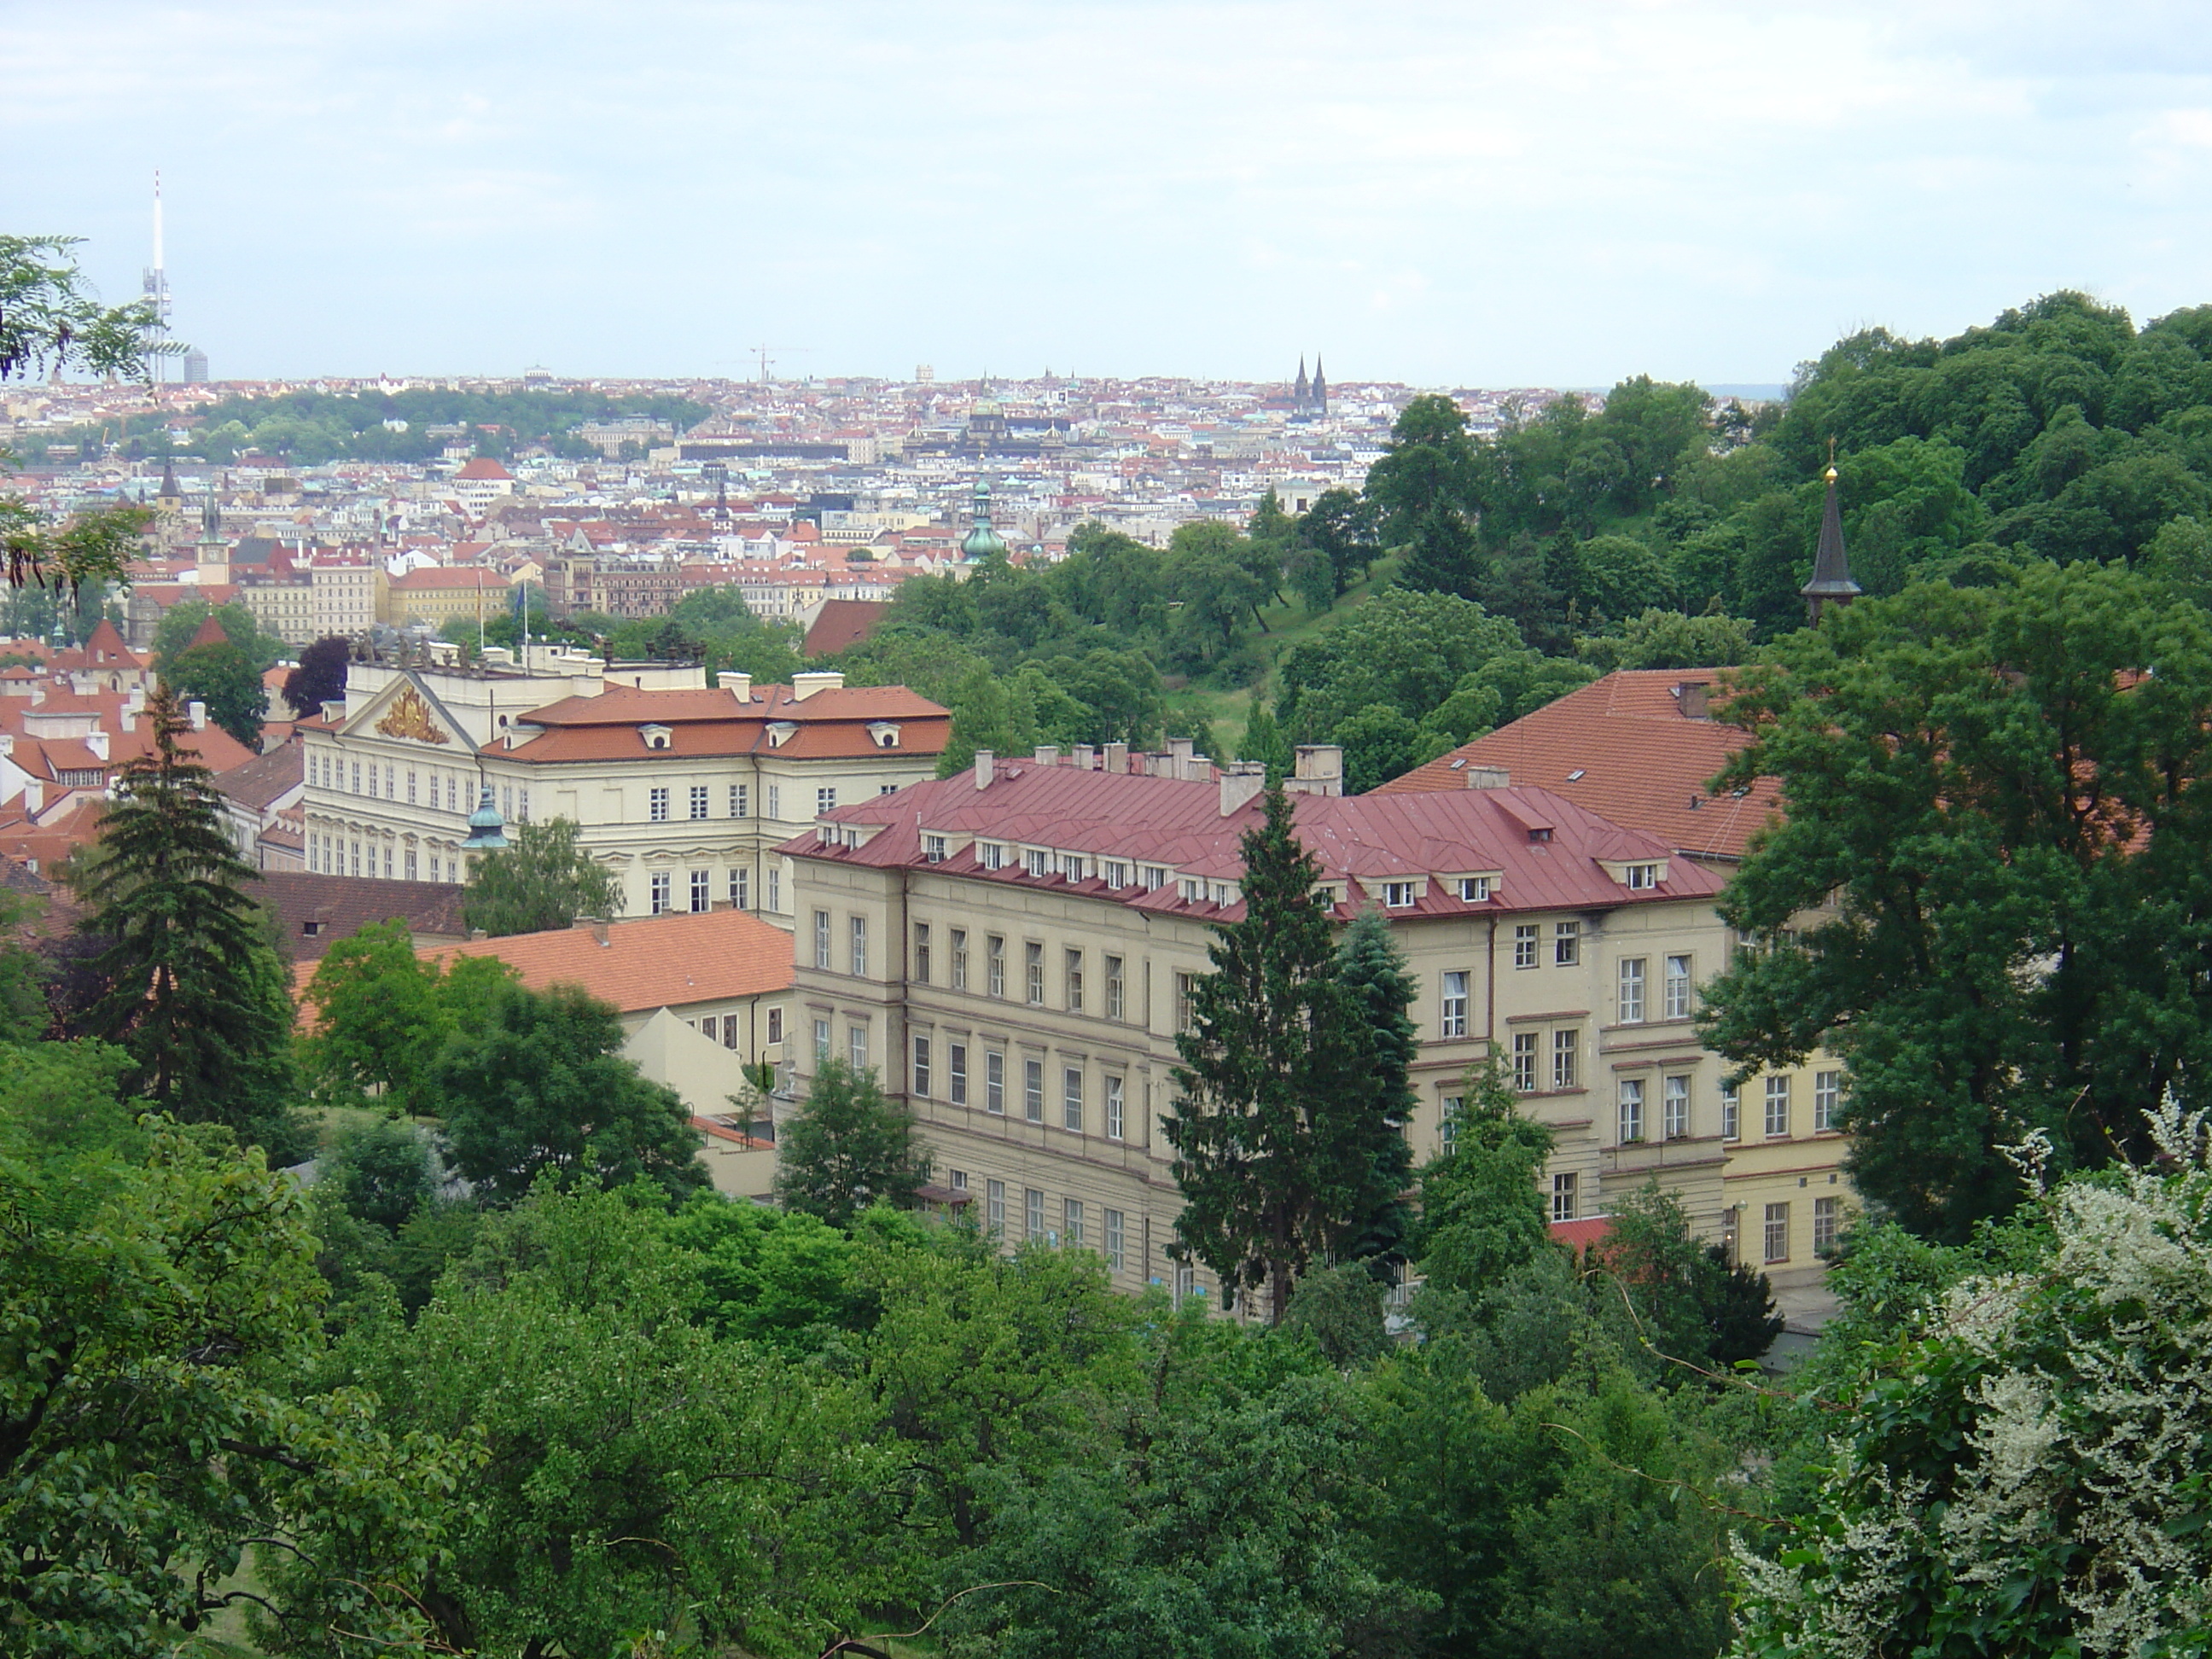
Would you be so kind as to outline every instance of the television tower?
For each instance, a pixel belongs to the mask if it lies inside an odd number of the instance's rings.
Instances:
[[[151,308],[153,321],[147,332],[149,345],[158,348],[167,339],[170,302],[165,269],[162,203],[158,168],[154,176],[153,234],[153,264],[143,273],[143,295]],[[157,353],[149,358],[153,374],[157,383],[166,380],[166,358]]]

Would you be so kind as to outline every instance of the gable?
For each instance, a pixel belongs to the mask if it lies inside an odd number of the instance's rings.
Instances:
[[[440,699],[410,672],[396,678],[360,712],[349,717],[340,729],[348,736],[374,735],[413,742],[455,756],[473,755],[477,750],[465,728],[446,710]]]

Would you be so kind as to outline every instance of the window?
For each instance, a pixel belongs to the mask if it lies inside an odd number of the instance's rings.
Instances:
[[[1658,865],[1655,863],[1643,863],[1628,866],[1626,870],[1626,884],[1631,890],[1646,890],[1655,889],[1658,884]]]
[[[1081,854],[1062,854],[1059,860],[1059,872],[1062,878],[1072,883],[1082,881],[1085,877],[1085,860]]]
[[[1083,1202],[1071,1198],[1063,1200],[1064,1243],[1070,1248],[1082,1248],[1085,1244],[1085,1217]]]
[[[993,935],[987,938],[987,992],[993,998],[1004,999],[1006,993],[1005,941],[1002,937]]]
[[[912,1093],[927,1097],[930,1091],[930,1041],[928,1037],[917,1036],[913,1038]]]
[[[1109,1074],[1105,1079],[1105,1133],[1109,1139],[1121,1140],[1125,1137],[1125,1079],[1118,1074]]]
[[[771,862],[766,871],[766,907],[769,910],[780,912],[781,908],[781,866]]]
[[[826,814],[835,810],[837,805],[837,789],[834,787],[823,787],[817,789],[817,816]]]
[[[1764,1261],[1771,1264],[1787,1261],[1789,1255],[1789,1203],[1767,1204],[1764,1209]]]
[[[852,1070],[856,1073],[865,1071],[868,1066],[868,1052],[867,1032],[866,1025],[854,1024],[848,1027],[848,1059]]]
[[[404,852],[404,873],[406,879],[412,881],[417,878],[417,851],[410,847]]]
[[[1644,987],[1646,960],[1641,957],[1623,958],[1619,964],[1618,1018],[1622,1024],[1643,1023],[1644,1017]]]
[[[1179,1306],[1183,1300],[1194,1297],[1198,1292],[1195,1267],[1189,1262],[1178,1262],[1175,1264],[1174,1280],[1174,1304]]]
[[[1489,876],[1462,877],[1458,883],[1459,896],[1462,901],[1472,902],[1487,902],[1491,896],[1492,879]]]
[[[358,794],[363,793],[361,762],[356,761],[351,763],[351,785],[349,792]]]
[[[417,798],[417,775],[415,769],[410,768],[406,772],[406,800],[410,805],[416,804]]]
[[[1156,890],[1168,884],[1169,872],[1165,866],[1144,866],[1140,867],[1141,876],[1141,885],[1147,890]]]
[[[1581,927],[1580,921],[1560,921],[1554,925],[1553,941],[1554,965],[1574,965],[1578,963]]]
[[[1551,1218],[1555,1222],[1572,1221],[1578,1218],[1578,1176],[1572,1172],[1555,1174],[1552,1179]]]
[[[672,907],[672,878],[669,872],[653,872],[649,878],[650,903],[650,914],[656,915],[668,912]]]
[[[1044,1233],[1044,1194],[1037,1189],[1024,1189],[1024,1200],[1026,1237],[1031,1240],[1042,1239]]]
[[[1043,1121],[1043,1065],[1042,1060],[1031,1059],[1024,1060],[1024,1117],[1028,1122],[1040,1123]]]
[[[703,913],[712,908],[711,887],[711,871],[702,869],[689,872],[689,888],[690,907],[692,913]]]
[[[1839,1226],[1840,1211],[1839,1199],[1833,1197],[1824,1197],[1813,1200],[1813,1249],[1815,1255],[1825,1258],[1834,1254]]]
[[[922,841],[925,860],[932,864],[944,861],[947,854],[947,838],[942,835],[931,834],[923,836]]]
[[[1440,1141],[1444,1152],[1449,1153],[1455,1149],[1460,1120],[1464,1106],[1463,1096],[1446,1096],[1440,1102]]]
[[[1124,1271],[1126,1265],[1126,1224],[1124,1214],[1121,1210],[1109,1208],[1103,1211],[1103,1253],[1110,1271]]]
[[[665,787],[654,787],[649,790],[649,804],[648,815],[651,822],[668,822],[670,816],[670,790]]]
[[[965,1193],[969,1190],[969,1185],[968,1172],[963,1170],[952,1169],[948,1171],[949,1184],[954,1191]]]
[[[1028,849],[1024,854],[1024,866],[1028,874],[1033,878],[1043,878],[1048,872],[1048,854],[1042,849]]]
[[[1722,1123],[1722,1139],[1732,1142],[1740,1139],[1741,1127],[1741,1097],[1740,1086],[1732,1083],[1723,1083],[1721,1091]]]
[[[745,784],[732,784],[728,787],[728,812],[732,818],[741,819],[750,817],[750,787]]]
[[[1006,1190],[1003,1181],[986,1180],[987,1225],[996,1234],[1003,1236],[1006,1223]]]
[[[771,819],[781,819],[781,784],[772,782],[764,785],[764,793],[765,816]]]
[[[849,918],[849,954],[850,973],[855,976],[865,976],[867,972],[867,925],[866,917],[855,915]]]
[[[1538,964],[1540,927],[1535,924],[1519,924],[1515,927],[1513,964],[1516,969],[1534,969]]]
[[[1790,1133],[1790,1078],[1786,1074],[1769,1076],[1765,1082],[1765,1133],[1768,1139],[1786,1138]]]
[[[950,951],[951,986],[953,990],[964,992],[968,987],[968,935],[966,930],[956,928],[950,931]]]
[[[770,1043],[780,1043],[783,1039],[784,1011],[781,1008],[772,1008],[768,1012],[767,1041]]]
[[[1386,908],[1405,908],[1412,906],[1415,901],[1415,884],[1411,882],[1385,882],[1383,885],[1383,901]]]
[[[1441,1006],[1441,1036],[1445,1038],[1465,1037],[1468,1033],[1468,975],[1463,971],[1447,971],[1443,975],[1443,994]]]
[[[826,1018],[817,1018],[813,1022],[814,1034],[814,1049],[817,1060],[827,1058],[830,1053],[831,1039],[831,1023]]]
[[[1571,1090],[1577,1086],[1579,1029],[1570,1028],[1555,1031],[1553,1036],[1552,1087],[1555,1090]]]
[[[1079,1067],[1068,1066],[1063,1068],[1063,1126],[1066,1130],[1080,1133],[1084,1127],[1084,1073]]]
[[[1840,1071],[1829,1070],[1815,1073],[1813,1127],[1814,1133],[1826,1133],[1835,1129],[1840,1101]]]
[[[1641,1141],[1644,1138],[1644,1083],[1639,1079],[1621,1079],[1619,1086],[1619,1139],[1624,1144]]]
[[[931,928],[928,923],[915,923],[914,930],[914,980],[926,985],[931,979]]]
[[[446,780],[446,805],[447,811],[458,811],[461,810],[459,801],[459,781],[457,775],[448,775]]]
[[[961,1106],[969,1104],[968,1081],[968,1049],[964,1043],[947,1043],[947,1092],[950,1103]]]
[[[732,867],[728,873],[729,901],[734,908],[741,910],[750,909],[750,870],[744,867]]]
[[[1662,1134],[1666,1139],[1681,1139],[1688,1135],[1690,1079],[1684,1076],[1668,1076],[1662,1080]]]
[[[1539,1034],[1532,1031],[1514,1033],[1511,1042],[1512,1075],[1514,1089],[1523,1093],[1534,1092],[1538,1087]]]
[[[1194,1012],[1193,996],[1194,976],[1188,973],[1176,973],[1176,1030],[1179,1033],[1190,1031],[1194,1029]]]
[[[387,763],[384,767],[384,799],[396,799],[396,766]]]
[[[690,817],[696,820],[707,819],[709,816],[710,787],[704,785],[694,785],[690,787],[689,793]]]
[[[1006,848],[1002,845],[994,842],[979,843],[979,861],[984,869],[994,871],[1004,867]]]
[[[1082,1012],[1085,1005],[1084,961],[1082,951],[1076,950],[1067,950],[1064,957],[1064,989],[1066,1008],[1071,1012]]]
[[[812,919],[814,967],[817,969],[826,971],[831,968],[830,916],[827,910],[814,911]]]
[[[1686,955],[1668,955],[1665,960],[1664,1000],[1664,1018],[1670,1020],[1687,1018],[1691,1013],[1692,963]]]
[[[1105,957],[1105,1014],[1108,1018],[1118,1021],[1125,1018],[1124,960],[1121,957],[1110,955]]]
[[[1030,1006],[1042,1006],[1045,1000],[1043,948],[1040,943],[1029,942],[1024,948],[1026,1001]]]
[[[1108,889],[1118,890],[1129,885],[1130,866],[1124,861],[1107,860],[1103,865],[1103,879]],[[1109,1214],[1118,1214],[1110,1211]]]

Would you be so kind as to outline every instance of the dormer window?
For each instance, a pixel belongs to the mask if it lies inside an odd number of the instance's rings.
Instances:
[[[1103,879],[1107,887],[1112,890],[1118,890],[1129,885],[1130,866],[1125,861],[1106,860],[1103,866]]]
[[[1488,875],[1461,877],[1458,883],[1459,897],[1465,902],[1486,902],[1491,899],[1492,878]]]
[[[796,733],[799,728],[796,723],[789,721],[776,721],[769,723],[766,728],[772,747],[780,747]]]
[[[980,842],[979,846],[979,860],[983,869],[993,871],[1004,867],[1006,849],[1002,844],[993,842]]]
[[[1632,890],[1642,890],[1656,889],[1659,883],[1659,866],[1656,863],[1629,864],[1625,872],[1625,884]]]
[[[895,749],[899,747],[901,727],[896,723],[884,721],[871,722],[867,729],[872,743],[879,749]]]
[[[1063,878],[1070,882],[1079,882],[1085,878],[1086,860],[1080,854],[1062,854],[1060,860],[1060,872]]]
[[[1033,878],[1042,878],[1048,874],[1049,866],[1048,852],[1035,848],[1025,851],[1024,862],[1027,873]]]
[[[924,835],[922,839],[924,858],[927,862],[934,864],[944,861],[947,853],[947,841],[944,835]]]
[[[657,724],[647,724],[638,729],[647,749],[659,750],[669,749],[672,745],[672,730],[667,726]]]
[[[1383,902],[1386,908],[1410,908],[1415,902],[1415,884],[1409,881],[1394,881],[1383,883]]]

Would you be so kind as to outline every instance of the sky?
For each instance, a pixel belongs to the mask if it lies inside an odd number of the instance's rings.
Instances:
[[[150,253],[151,176],[162,173],[176,333],[209,352],[216,378],[413,374],[710,376],[757,373],[763,343],[778,375],[1058,374],[1288,379],[1299,356],[1324,355],[1331,380],[1472,386],[1603,386],[1635,373],[1715,384],[1778,382],[1842,334],[1876,323],[1911,335],[1950,335],[2056,288],[2081,288],[2145,319],[2212,298],[2212,6],[2148,0],[1788,3],[1788,0],[818,0],[283,3],[0,0],[0,232],[82,235],[84,268],[110,300],[131,297]]]

